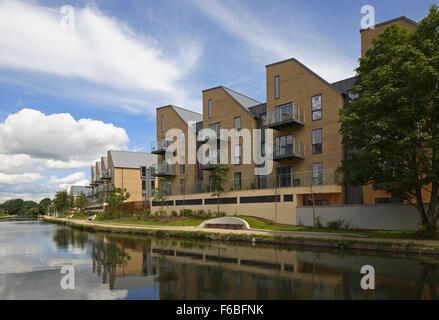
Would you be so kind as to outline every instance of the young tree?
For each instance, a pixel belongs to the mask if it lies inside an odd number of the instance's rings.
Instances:
[[[118,187],[117,188],[113,186],[112,190],[111,190],[107,196],[106,201],[110,206],[118,206],[123,204],[123,202],[130,198],[130,194],[131,193],[127,192],[126,188],[123,189]]]
[[[66,191],[58,191],[57,193],[56,191],[55,197],[53,201],[53,203],[57,211],[64,211],[68,209],[70,205],[70,201],[69,196]]]
[[[217,212],[219,215],[220,211],[220,199],[222,194],[226,193],[224,184],[227,182],[226,172],[227,170],[227,166],[223,164],[216,164],[214,170],[214,176],[212,190],[213,191],[212,196],[216,196],[217,198]]]
[[[154,201],[156,201],[160,202],[161,209],[163,212],[164,208],[164,204],[165,205],[168,198],[168,193],[164,191],[163,185],[165,181],[166,180],[162,177],[160,177],[159,180],[159,185],[157,189],[156,187]]]
[[[75,199],[75,203],[74,207],[78,208],[82,212],[85,207],[87,206],[88,202],[88,200],[86,196],[81,192],[79,196]]]
[[[342,164],[340,170],[345,173],[345,182],[354,185],[373,184],[374,188],[388,191],[393,197],[407,201],[417,208],[421,225],[435,224],[438,217],[439,203],[438,199],[439,175],[439,16],[438,6],[432,6],[429,15],[420,22],[417,31],[412,33],[395,24],[386,29],[374,42],[374,48],[368,51],[357,69],[358,78],[353,92],[360,96],[341,111],[340,121],[344,147],[348,150],[356,150]],[[423,208],[422,193],[429,193],[430,203],[428,209]]]

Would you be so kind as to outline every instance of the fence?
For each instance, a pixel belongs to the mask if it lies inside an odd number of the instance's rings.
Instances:
[[[115,211],[132,212],[130,213],[142,211],[146,209],[150,209],[150,202],[148,201],[134,201],[130,202],[127,202],[119,206],[111,206],[107,205],[104,207],[104,211]]]
[[[321,172],[307,172],[287,174],[260,176],[256,176],[253,178],[226,181],[223,186],[224,192],[235,191],[248,190],[271,189],[291,187],[304,187],[329,185],[339,185],[341,182],[340,174],[334,169],[328,169]],[[171,185],[167,184],[162,184],[160,187],[167,195],[184,195],[214,192],[215,186],[214,180],[210,182],[206,182],[193,184],[175,184]]]

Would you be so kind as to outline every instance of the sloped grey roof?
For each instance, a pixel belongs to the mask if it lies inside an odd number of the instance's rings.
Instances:
[[[104,168],[107,169],[108,169],[108,157],[102,157],[102,159],[104,163]]]
[[[117,168],[131,168],[138,169],[142,166],[149,167],[157,163],[158,159],[157,155],[147,153],[139,152],[123,151],[109,150],[113,162],[113,166]]]
[[[244,95],[240,93],[225,87],[222,88],[237,102],[243,107],[247,110],[250,108],[260,104],[262,103],[258,101]]]
[[[81,192],[85,195],[83,196],[88,196],[90,193],[90,188],[83,186],[71,186],[70,193],[70,194],[74,196],[78,196],[82,193]]]
[[[174,110],[188,126],[189,121],[192,121],[199,122],[203,120],[203,115],[199,113],[193,111],[178,107],[174,106],[171,106]]]
[[[357,78],[356,76],[339,81],[335,82],[331,84],[333,88],[337,90],[339,93],[343,94],[347,94],[348,91],[353,89]]]

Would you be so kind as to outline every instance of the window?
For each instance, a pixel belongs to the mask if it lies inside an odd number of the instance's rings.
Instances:
[[[146,177],[147,173],[146,167],[142,166],[141,169],[141,173],[142,177]]]
[[[234,182],[235,190],[240,190],[241,188],[241,173],[239,172],[234,174]]]
[[[211,119],[212,117],[212,101],[210,98],[208,101],[208,118]]]
[[[180,172],[181,174],[185,173],[185,157],[186,156],[182,155],[180,157],[180,163],[179,168],[180,166]]]
[[[259,189],[263,189],[267,188],[268,185],[267,180],[267,176],[265,175],[259,175],[261,176],[257,176],[257,188]]]
[[[282,168],[277,168],[276,172],[277,180],[277,186],[280,187],[288,187],[292,186],[292,179],[293,177],[292,170],[293,172],[292,167],[280,167]]]
[[[163,182],[161,187],[163,192],[167,194],[168,195],[172,194],[171,193],[171,181],[166,180],[166,181]]]
[[[240,135],[239,134],[240,129],[241,131],[241,119],[240,117],[236,117],[235,119],[234,117],[234,127],[236,136]]]
[[[312,166],[312,181],[313,185],[322,185],[323,183],[323,163],[313,163]]]
[[[142,180],[142,190],[146,190],[146,181],[144,180]]]
[[[241,145],[239,144],[234,146],[234,164],[236,165],[240,165],[241,163]]]
[[[165,120],[163,114],[161,117],[161,132],[164,132],[164,125],[165,127],[164,120]]]
[[[220,122],[212,124],[209,125],[209,129],[213,130],[216,134],[217,138],[218,137],[220,136],[221,124]]]
[[[317,129],[312,131],[312,153],[314,154],[318,154],[322,153],[322,129]]]
[[[280,136],[276,137],[275,146],[275,155],[278,156],[283,156],[287,155],[292,154],[293,150],[293,139],[292,135],[289,135],[285,136]]]
[[[275,112],[274,116],[275,116],[274,122],[280,122],[289,120],[293,119],[293,105],[292,103],[288,103],[288,104],[283,105],[275,108]]]
[[[180,140],[180,148],[181,150],[185,150],[185,134],[183,133],[181,133]]]
[[[322,119],[322,96],[320,95],[315,95],[317,96],[313,96],[311,100],[312,100],[312,119],[313,121]]]
[[[280,96],[280,80],[279,76],[275,76],[274,79],[275,95],[275,99],[278,99]]]

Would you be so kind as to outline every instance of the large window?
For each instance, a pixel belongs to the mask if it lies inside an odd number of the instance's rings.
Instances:
[[[323,183],[323,163],[313,163],[312,166],[312,179],[313,185],[322,185]]]
[[[318,154],[322,153],[322,129],[317,129],[312,131],[312,153],[314,154]]]
[[[183,133],[181,133],[180,140],[180,148],[181,150],[185,150],[185,134]]]
[[[236,165],[240,165],[241,163],[241,145],[239,144],[234,146],[234,164]]]
[[[185,179],[180,179],[180,194],[185,194]]]
[[[283,156],[287,155],[292,154],[293,148],[293,139],[292,135],[289,135],[285,136],[280,136],[276,137],[275,146],[275,155],[278,156]]]
[[[312,100],[312,119],[313,121],[322,119],[322,95],[315,95],[317,96],[313,96],[311,100]]]
[[[234,182],[235,190],[240,190],[241,188],[241,173],[239,172],[234,174]]]
[[[257,176],[257,188],[260,189],[264,189],[268,187],[268,179],[266,175],[261,175]]]
[[[275,108],[275,117],[274,121],[276,122],[280,122],[290,120],[292,119],[293,111],[293,105],[292,103],[288,103],[288,104],[283,105]]]
[[[208,101],[208,118],[211,119],[212,117],[212,101],[210,98]]]
[[[220,122],[217,123],[211,124],[209,125],[209,129],[213,130],[218,138],[220,136],[221,124]]]
[[[239,131],[241,130],[241,119],[240,117],[236,117],[235,119],[234,117],[234,124],[235,134],[238,135],[239,135]]]
[[[280,78],[279,76],[275,76],[274,79],[274,84],[275,90],[274,95],[275,93],[275,99],[278,99],[280,96]]]
[[[277,186],[280,187],[288,187],[292,186],[293,171],[292,167],[280,167],[282,168],[277,168],[276,172],[277,180]]]
[[[161,132],[164,132],[164,125],[165,127],[164,120],[165,120],[163,114],[161,117]]]

